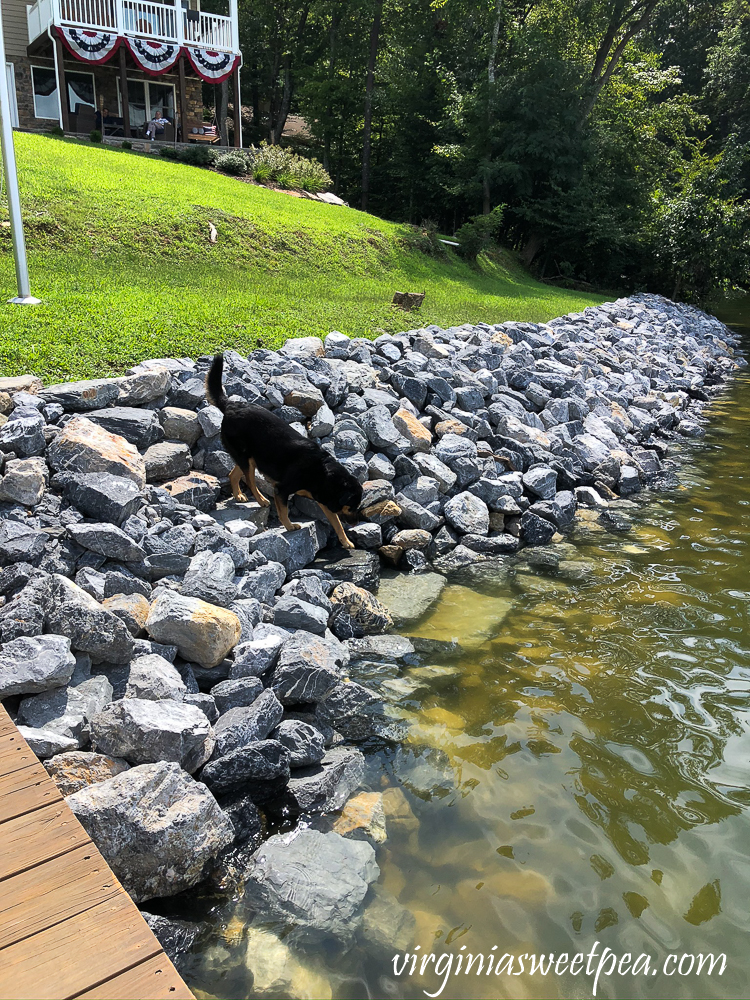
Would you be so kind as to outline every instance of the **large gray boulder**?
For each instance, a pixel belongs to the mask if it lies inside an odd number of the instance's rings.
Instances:
[[[341,678],[339,667],[340,657],[338,651],[325,639],[302,631],[291,636],[282,646],[271,679],[271,687],[282,704],[312,703],[323,700]]]
[[[213,730],[206,716],[198,707],[169,700],[153,701],[140,698],[130,698],[113,702],[90,720],[91,744],[97,752],[123,758],[132,764],[153,763],[159,761],[174,761],[191,774],[208,760],[214,748]]]
[[[327,938],[334,938],[348,944],[362,919],[362,907],[369,885],[378,879],[379,872],[374,850],[369,843],[345,839],[334,832],[324,833],[310,829],[298,829],[291,833],[272,836],[253,856],[246,881],[246,891],[258,918],[265,922],[273,921],[286,928],[293,928],[310,943],[318,943]]]
[[[90,719],[104,708],[112,699],[113,687],[104,675],[96,675],[78,684],[61,687],[36,695],[26,697],[21,701],[18,712],[19,719],[32,728],[49,730],[76,740],[79,747],[88,741]]]
[[[283,707],[272,690],[264,690],[250,706],[230,709],[218,719],[214,730],[215,746],[213,754],[214,760],[249,744],[266,739],[283,718]]]
[[[290,753],[278,740],[268,739],[248,744],[207,763],[201,773],[201,779],[216,794],[244,789],[255,781],[271,781],[277,779],[288,780],[290,772]]]
[[[34,637],[19,637],[5,644],[0,651],[0,700],[13,695],[34,694],[61,687],[70,681],[76,664],[75,656],[70,651],[70,639],[56,635],[41,635]]]
[[[138,902],[153,898],[173,895],[191,887],[201,880],[219,853],[231,844],[234,834],[232,825],[206,786],[194,780],[175,763],[158,762],[134,767],[108,780],[85,788],[66,799],[69,805],[133,899]]]

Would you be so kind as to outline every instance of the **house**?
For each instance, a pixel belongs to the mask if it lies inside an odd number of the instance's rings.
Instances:
[[[105,133],[142,138],[146,122],[159,113],[170,122],[163,137],[187,140],[202,128],[202,82],[219,83],[229,78],[238,94],[241,59],[238,36],[238,0],[227,0],[227,14],[206,13],[199,8],[200,0],[176,0],[172,3],[159,3],[148,0],[36,0],[34,4],[21,0],[2,0],[1,7],[5,40],[8,78],[14,127],[42,129],[58,125],[68,132],[89,132],[103,121]],[[235,121],[235,145],[241,145],[240,129]],[[237,116],[240,101],[234,101]]]

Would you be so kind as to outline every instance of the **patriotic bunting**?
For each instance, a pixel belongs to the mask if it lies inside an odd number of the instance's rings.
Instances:
[[[139,37],[128,37],[123,40],[138,66],[150,75],[158,76],[173,69],[181,54],[185,54],[199,77],[208,83],[220,83],[229,77],[239,63],[240,56],[232,53],[188,46],[182,48],[176,44],[154,41]],[[111,32],[56,26],[56,31],[71,54],[79,60],[95,65],[104,63],[116,52],[122,39]]]
[[[186,52],[191,63],[197,74],[206,82],[215,83],[221,82],[230,76],[236,66],[239,56],[226,52],[219,52],[207,49],[187,47]]]
[[[174,67],[181,53],[180,46],[136,37],[130,37],[125,40],[129,50],[137,64],[147,73],[155,76],[167,72]]]
[[[56,30],[63,43],[75,58],[90,64],[101,64],[109,60],[119,46],[121,40],[119,36],[109,32],[88,30],[56,26]]]

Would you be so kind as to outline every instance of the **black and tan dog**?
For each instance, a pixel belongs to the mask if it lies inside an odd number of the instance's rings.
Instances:
[[[349,549],[354,547],[345,533],[339,516],[355,522],[362,497],[362,488],[358,480],[316,443],[305,438],[279,417],[260,406],[229,399],[222,388],[223,354],[216,354],[206,379],[207,398],[223,412],[221,435],[223,445],[236,464],[229,476],[233,497],[240,502],[247,499],[240,489],[240,481],[243,477],[257,502],[266,507],[271,502],[259,492],[255,479],[256,468],[276,487],[275,502],[280,522],[288,530],[296,530],[301,526],[289,520],[288,499],[295,493],[315,500],[333,527],[342,546]]]

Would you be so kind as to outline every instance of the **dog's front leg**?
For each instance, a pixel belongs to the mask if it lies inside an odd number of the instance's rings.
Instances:
[[[355,546],[347,537],[342,524],[338,515],[330,510],[322,504],[318,503],[321,509],[333,528],[342,547],[346,549],[353,549]]]
[[[288,510],[288,498],[282,499],[280,495],[276,494],[274,498],[279,519],[285,529],[289,531],[294,531],[300,529],[302,525],[290,521]]]

